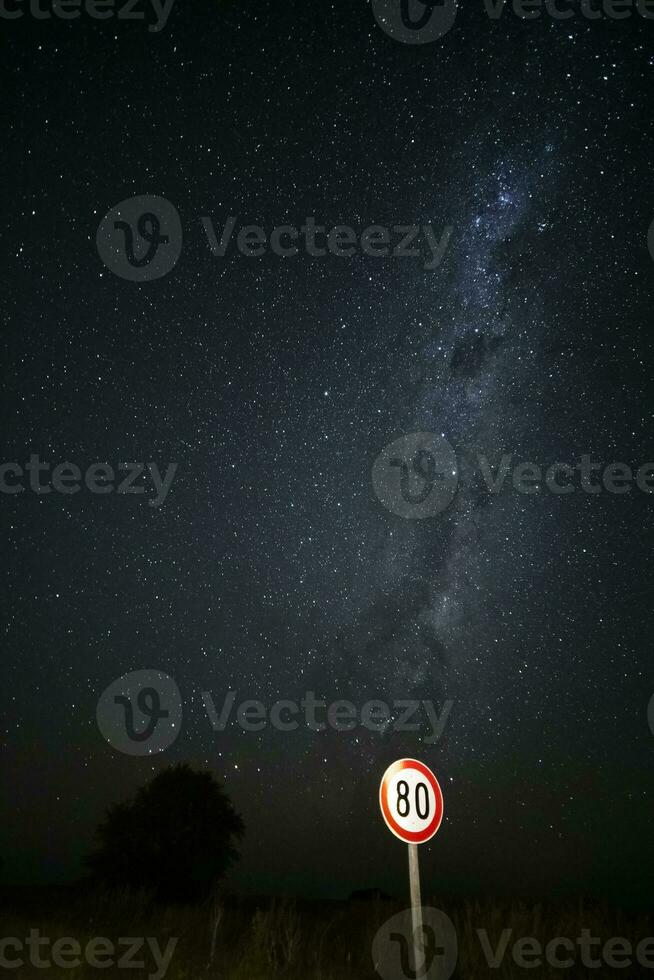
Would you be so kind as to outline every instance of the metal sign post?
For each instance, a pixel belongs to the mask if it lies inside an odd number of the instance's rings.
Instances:
[[[425,957],[423,930],[418,845],[431,839],[439,829],[443,816],[443,795],[437,779],[428,767],[415,759],[401,759],[392,764],[386,771],[382,779],[379,794],[380,806],[384,820],[393,834],[408,845],[409,870],[413,942],[414,972],[418,976]]]
[[[418,977],[421,962],[424,958],[422,911],[419,865],[418,845],[409,843],[408,848],[411,906],[412,920],[414,966],[414,972]]]

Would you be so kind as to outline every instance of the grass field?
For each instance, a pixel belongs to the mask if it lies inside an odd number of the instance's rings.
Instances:
[[[78,980],[107,977],[166,977],[170,980],[273,980],[373,980],[376,976],[371,951],[373,938],[382,924],[405,906],[380,899],[343,902],[295,902],[285,899],[219,899],[198,908],[157,907],[147,896],[126,893],[45,893],[28,895],[5,893],[2,902],[0,937],[25,941],[33,930],[51,943],[40,947],[43,961],[50,961],[54,941],[70,936],[85,950],[88,942],[102,936],[115,947],[93,947],[101,962],[114,962],[100,969],[83,960],[79,966],[41,968],[30,964],[30,951],[12,946],[4,950],[9,962],[22,957],[25,965],[0,968],[0,975],[20,979],[30,977],[66,977]],[[485,902],[448,904],[443,898],[423,903],[441,909],[453,920],[458,939],[458,961],[453,978],[470,978],[561,977],[654,976],[654,944],[652,948],[652,970],[641,966],[585,968],[580,961],[570,968],[547,966],[527,968],[516,964],[511,952],[513,941],[530,935],[545,944],[559,935],[574,941],[585,927],[604,942],[615,936],[625,937],[634,945],[654,933],[654,923],[646,916],[627,915],[582,903],[555,908],[524,902]],[[117,960],[128,953],[127,937],[151,937],[163,952],[171,939],[178,939],[168,964],[157,963],[149,945],[137,950],[131,958],[145,965],[118,967]],[[478,929],[485,930],[490,944],[496,948],[504,929],[513,930],[501,966],[490,968],[479,940]],[[70,947],[64,948],[64,955],[74,960]]]

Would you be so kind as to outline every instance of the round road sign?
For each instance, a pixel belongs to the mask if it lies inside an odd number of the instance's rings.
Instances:
[[[421,844],[431,839],[439,829],[443,816],[443,795],[436,777],[426,765],[414,759],[402,759],[393,763],[386,771],[381,782],[379,796],[382,815],[390,831],[401,840],[409,844]]]

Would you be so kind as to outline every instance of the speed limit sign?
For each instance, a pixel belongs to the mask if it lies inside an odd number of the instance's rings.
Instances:
[[[427,766],[415,759],[400,759],[389,766],[382,779],[379,792],[380,806],[385,823],[396,837],[408,844],[408,854],[410,889],[411,896],[413,963],[412,976],[419,976],[418,965],[424,957],[424,945],[420,879],[418,852],[418,845],[430,840],[439,829],[443,816],[443,795],[437,779]]]
[[[439,829],[443,816],[443,795],[436,777],[426,765],[414,759],[402,759],[393,763],[386,771],[380,785],[380,805],[383,817],[388,827],[396,837],[408,844],[421,844],[431,839]]]

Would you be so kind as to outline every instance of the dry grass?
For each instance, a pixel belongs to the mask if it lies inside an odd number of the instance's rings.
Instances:
[[[287,900],[215,900],[199,908],[156,907],[146,894],[110,894],[99,892],[44,903],[3,900],[0,936],[26,938],[32,928],[53,940],[73,936],[83,948],[93,937],[104,936],[117,944],[120,938],[131,936],[154,937],[163,950],[171,937],[179,939],[166,975],[167,980],[370,980],[376,977],[371,960],[372,939],[380,925],[403,906],[378,900],[346,903],[300,903]],[[516,965],[509,950],[500,968],[489,969],[476,930],[485,929],[494,947],[505,928],[513,929],[512,940],[531,935],[545,943],[557,935],[575,939],[585,927],[604,940],[621,935],[635,943],[654,932],[654,924],[645,917],[627,916],[582,904],[557,909],[523,902],[478,902],[450,904],[440,898],[429,903],[447,912],[456,927],[459,944],[459,958],[454,980],[491,977],[495,980],[513,980],[518,977],[604,977],[617,973],[625,977],[654,976],[654,970],[586,969],[580,964],[571,969],[542,968],[527,970]],[[35,977],[67,978],[85,980],[129,976],[145,979],[156,970],[150,953],[145,956],[145,969],[98,969],[85,964],[75,968],[39,969],[32,966],[0,971],[17,980]]]

